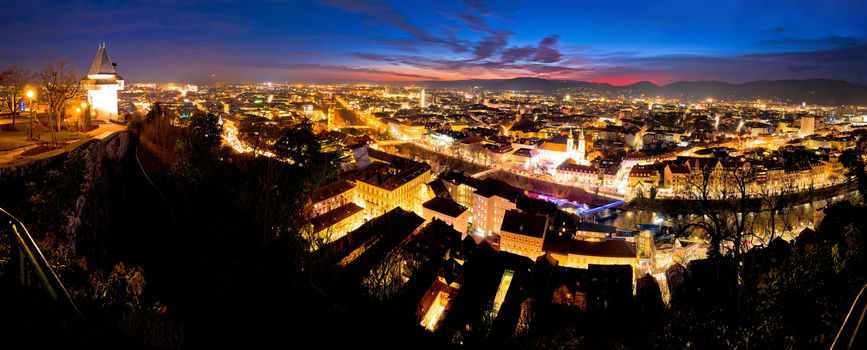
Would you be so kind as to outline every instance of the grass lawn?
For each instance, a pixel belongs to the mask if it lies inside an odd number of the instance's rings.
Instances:
[[[14,132],[0,131],[0,152],[12,150],[19,148],[44,142],[48,142],[51,140],[51,136],[49,132],[42,132],[38,133],[39,141],[31,141],[27,140],[28,130],[19,130]],[[64,143],[85,137],[89,137],[85,133],[63,131],[55,133],[59,143]]]

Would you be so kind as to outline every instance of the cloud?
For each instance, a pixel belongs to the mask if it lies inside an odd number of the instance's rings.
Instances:
[[[558,78],[567,75],[587,71],[589,68],[539,63],[515,63],[491,60],[482,61],[469,59],[465,60],[437,58],[432,58],[416,56],[387,55],[364,53],[354,53],[353,57],[371,61],[397,65],[441,73],[445,73],[461,75],[467,77],[471,77],[476,74],[497,74],[515,76],[530,76]]]
[[[458,38],[452,34],[443,37],[434,34],[421,27],[411,24],[405,15],[401,13],[388,4],[381,0],[367,1],[339,0],[318,0],[323,4],[350,12],[361,13],[380,23],[399,29],[407,33],[420,42],[426,44],[439,45],[451,48],[453,52],[458,53],[466,52],[467,42]]]
[[[332,65],[309,63],[286,63],[264,62],[235,62],[230,64],[233,66],[242,66],[254,68],[279,69],[290,70],[317,70],[332,71],[378,75],[388,75],[396,77],[414,78],[430,80],[440,80],[435,76],[400,72],[368,67],[356,67],[344,65]]]
[[[777,34],[781,34],[787,31],[787,30],[785,27],[781,26],[778,26],[768,29],[769,32]]]
[[[492,35],[486,37],[475,45],[473,52],[473,58],[477,60],[489,58],[502,49],[508,45],[508,36],[496,35]]]
[[[552,35],[542,39],[537,46],[510,47],[504,51],[501,57],[504,62],[529,62],[552,63],[560,61],[563,57],[562,53],[558,51],[555,47],[559,39],[559,35]]]
[[[611,76],[656,77],[655,82],[666,83],[681,80],[715,80],[731,82],[742,82],[760,80],[827,78],[867,83],[867,45],[861,44],[849,47],[787,52],[780,52],[726,56],[677,55],[640,56],[634,55],[608,56],[591,64],[595,68],[586,76],[591,79],[600,79]]]
[[[790,65],[789,64],[788,69],[794,72],[805,72],[822,68],[822,65],[813,64],[811,65]]]
[[[487,4],[482,0],[461,0],[462,3],[469,9],[481,12],[486,12],[487,10]]]
[[[789,38],[762,40],[754,43],[758,46],[767,48],[772,47],[795,47],[818,48],[844,47],[857,45],[859,42],[858,38],[846,36],[834,35],[817,38]]]

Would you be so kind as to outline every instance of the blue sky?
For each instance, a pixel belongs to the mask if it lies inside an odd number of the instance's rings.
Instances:
[[[644,80],[665,84],[681,80],[717,80],[737,82],[767,79],[833,78],[867,84],[867,1],[843,0],[807,1],[574,1],[357,1],[335,0],[297,1],[40,1],[0,3],[0,66],[17,65],[35,70],[56,59],[67,58],[83,73],[101,41],[107,41],[110,55],[128,81],[169,81],[207,83],[216,81],[279,82],[440,80],[532,76],[545,78],[599,81],[623,84]]]

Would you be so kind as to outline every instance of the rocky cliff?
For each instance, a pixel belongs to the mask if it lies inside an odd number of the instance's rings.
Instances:
[[[104,226],[110,206],[112,184],[121,181],[123,161],[129,149],[130,135],[127,130],[99,139],[90,140],[67,152],[19,165],[0,168],[0,205],[19,217],[28,227],[37,240],[46,240],[47,250],[70,258],[80,254],[76,250],[80,239],[90,240],[96,239],[99,232],[104,232]]]

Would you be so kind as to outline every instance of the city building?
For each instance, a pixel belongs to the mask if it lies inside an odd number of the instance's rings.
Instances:
[[[554,235],[548,235],[543,244],[543,251],[549,254],[558,261],[560,266],[576,268],[586,268],[590,265],[628,265],[638,269],[639,263],[635,243],[622,239],[606,239],[597,241],[577,239],[570,237]]]
[[[420,93],[420,97],[419,104],[420,108],[425,108],[427,107],[426,94],[426,90],[424,89],[422,89]]]
[[[453,259],[450,259],[438,272],[436,278],[425,293],[417,306],[416,315],[420,325],[430,332],[436,331],[448,313],[460,290],[463,281],[462,266]]]
[[[483,181],[480,187],[472,194],[473,202],[471,207],[472,215],[473,230],[478,234],[490,237],[499,234],[505,213],[509,210],[516,209],[516,199],[520,193],[512,186],[504,182],[488,178]]]
[[[346,204],[357,201],[355,188],[355,184],[345,180],[340,180],[329,184],[321,186],[312,193],[311,198],[311,215],[315,217],[335,209]]]
[[[588,164],[580,164],[572,159],[567,159],[556,167],[553,174],[554,179],[562,183],[593,185],[599,186],[603,181],[601,172],[599,170],[596,166]]]
[[[605,225],[583,221],[576,224],[575,234],[575,238],[590,241],[598,241],[608,239],[613,237],[616,231],[616,227],[614,226]]]
[[[649,195],[651,189],[660,186],[660,173],[655,165],[635,165],[630,170],[627,181],[630,189],[632,190],[634,194]]]
[[[462,206],[450,198],[435,197],[423,204],[422,217],[427,221],[431,221],[437,219],[444,221],[462,234],[462,238],[467,235],[467,228],[469,220],[469,211],[466,207]]]
[[[549,226],[549,218],[544,215],[535,215],[526,213],[516,210],[507,210],[504,216],[502,225],[499,232],[500,242],[500,250],[506,252],[527,257],[534,260],[544,253],[542,249],[544,238]]]
[[[325,244],[341,238],[350,232],[358,228],[364,223],[363,212],[363,208],[351,202],[350,202],[311,219],[310,223],[314,239],[312,249],[317,249],[319,244]]]
[[[370,217],[375,217],[387,212],[396,207],[422,215],[422,204],[428,199],[425,186],[430,180],[431,168],[428,164],[389,154],[381,151],[371,149],[367,152],[372,162],[367,168],[361,169],[355,174],[356,180],[356,188],[359,198],[364,204],[365,214]]]
[[[815,133],[815,118],[810,116],[801,117],[800,122],[799,136],[803,137],[811,135]]]
[[[480,180],[470,177],[458,172],[450,172],[441,176],[441,179],[452,199],[462,206],[469,208],[473,208],[473,193],[482,185]]]
[[[577,164],[586,164],[586,144],[584,132],[582,128],[579,138],[577,147],[575,146],[572,132],[570,131],[564,143],[560,136],[544,142],[538,147],[531,152],[532,156],[532,162],[535,164],[548,164],[556,166],[570,159]]]

